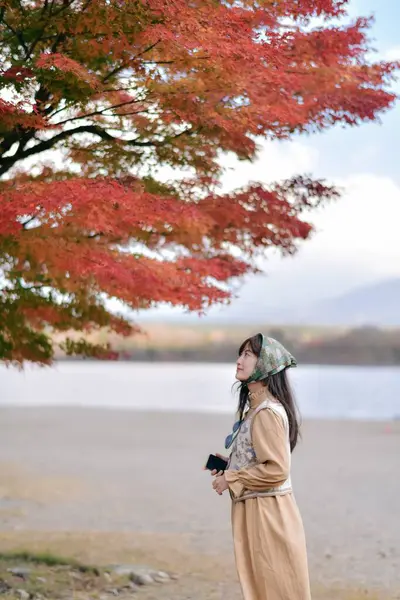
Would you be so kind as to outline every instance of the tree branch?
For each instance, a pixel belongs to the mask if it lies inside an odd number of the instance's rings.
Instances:
[[[51,0],[49,11],[50,16],[52,16],[52,13],[55,2],[55,0]]]
[[[27,220],[22,223],[22,228],[25,230],[29,229],[28,225],[36,219],[38,218],[37,215],[30,216]]]
[[[21,133],[18,128],[16,131],[11,132],[8,136],[4,136],[4,137],[0,144],[1,153],[0,156],[9,150],[10,150],[14,143],[16,143],[20,138],[20,133]]]
[[[22,32],[14,30],[5,20],[3,15],[1,20],[12,33],[16,36],[24,50],[27,56],[28,50],[23,37]]]
[[[186,60],[194,61],[201,60],[209,60],[211,56],[203,56],[197,57],[193,56],[195,57],[190,57],[190,59],[172,60],[152,61],[153,60],[146,61],[142,61],[141,65],[142,64],[147,64],[162,65],[175,64],[179,63],[186,62]]]
[[[121,65],[112,70],[108,75],[103,78],[103,83],[104,83],[111,77],[115,75],[119,72],[128,67],[129,63],[135,60],[146,53],[150,51],[155,47],[161,42],[161,38],[135,56],[130,58],[128,63],[124,63]]]
[[[17,0],[16,4],[17,4],[20,11],[23,15],[26,15],[26,12],[20,0]]]
[[[73,117],[57,123],[54,125],[59,126],[68,123],[74,122],[74,121],[88,118],[94,116],[103,114],[107,111],[112,110],[135,103],[140,101],[133,99],[132,100],[115,105],[98,110],[84,115]],[[139,114],[146,111],[138,111],[129,114]],[[111,115],[114,116],[126,116],[125,114],[123,115]]]
[[[49,118],[53,118],[55,115],[65,111],[74,106],[75,102],[70,102],[70,103],[60,108],[59,108],[49,116]]]
[[[106,131],[95,125],[88,126],[83,126],[71,131],[75,132],[78,130],[93,134],[98,136],[102,139],[106,141],[110,141],[122,143],[126,145],[141,147],[161,147],[167,143],[167,139],[160,141],[155,140],[146,142],[138,140],[140,138],[135,138],[130,140],[126,140],[119,138],[114,137]],[[171,141],[180,137],[186,134],[192,134],[195,132],[191,129],[187,129],[174,136],[170,138]]]
[[[95,125],[83,125],[76,128],[63,131],[51,138],[43,141],[28,149],[21,151],[17,151],[13,156],[4,158],[0,162],[0,176],[5,173],[13,167],[15,163],[31,156],[53,148],[59,142],[76,134],[85,133],[89,133],[100,137],[102,140],[121,143],[125,145],[137,147],[161,147],[168,143],[185,135],[192,135],[197,132],[191,129],[187,129],[171,137],[167,137],[161,141],[156,140],[152,141],[141,141],[137,138],[126,140],[119,138],[113,136],[99,126]]]
[[[77,0],[70,0],[68,3],[68,0],[64,0],[63,5],[59,10],[52,13],[50,15],[54,17],[57,16],[72,6],[72,4]],[[89,0],[87,4],[82,10],[84,10],[91,1],[92,0]],[[52,1],[52,6],[54,6],[54,4]]]

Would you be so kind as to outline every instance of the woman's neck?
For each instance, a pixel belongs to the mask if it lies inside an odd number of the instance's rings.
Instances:
[[[268,395],[268,391],[266,387],[260,382],[254,382],[248,384],[249,394],[249,403],[251,408],[256,406],[265,399]]]
[[[248,384],[247,386],[249,390],[249,393],[252,394],[257,393],[259,390],[264,389],[265,389],[265,386],[261,383],[263,382],[256,381],[258,382],[253,382]]]

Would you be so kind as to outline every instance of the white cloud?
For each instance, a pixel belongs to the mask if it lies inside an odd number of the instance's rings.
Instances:
[[[309,265],[311,271],[319,265],[329,264],[338,265],[346,271],[356,271],[378,277],[400,276],[400,189],[393,180],[387,177],[362,172],[333,182],[342,190],[342,197],[337,201],[328,204],[310,215],[310,221],[317,227],[313,238],[301,245],[301,250],[295,258],[282,260],[277,256],[265,262],[269,273],[296,270],[302,265]],[[240,162],[230,157],[223,163],[227,166],[227,171],[223,179],[224,189],[232,189],[245,185],[250,181],[259,181],[267,183],[272,180],[278,180],[300,173],[318,171],[318,151],[311,145],[295,141],[278,144],[272,143],[265,144],[257,160],[252,164]],[[372,144],[367,152],[375,152],[375,148]]]
[[[357,287],[393,277],[400,277],[400,238],[399,234],[400,212],[400,189],[391,179],[367,174],[357,174],[337,183],[345,188],[342,199],[313,214],[312,220],[318,230],[312,239],[304,242],[296,256],[283,259],[276,256],[264,261],[265,276],[250,277],[239,292],[239,298],[227,309],[214,308],[210,314],[229,320],[252,318],[267,321],[270,309],[307,305],[319,299],[338,296]]]
[[[312,220],[318,230],[312,240],[304,244],[299,258],[320,262],[328,261],[332,264],[347,266],[370,272],[372,276],[383,278],[385,277],[400,276],[400,238],[399,234],[400,214],[400,188],[391,178],[369,174],[356,174],[336,183],[344,188],[342,198],[314,215]]]
[[[400,275],[400,238],[399,234],[400,212],[400,189],[391,178],[370,174],[357,174],[336,183],[344,189],[342,198],[315,215],[312,220],[319,231],[314,238],[305,248],[305,252],[323,254],[335,260],[368,265],[370,269],[378,271],[383,275]]]
[[[222,179],[222,191],[228,191],[245,186],[250,182],[268,183],[291,177],[297,174],[315,170],[318,164],[318,152],[313,146],[296,141],[286,142],[265,142],[260,145],[260,151],[257,158],[254,162],[240,161],[232,155],[225,156],[222,163],[226,171]]]
[[[390,61],[399,61],[400,59],[400,45],[398,45],[388,49],[384,54],[384,59]]]

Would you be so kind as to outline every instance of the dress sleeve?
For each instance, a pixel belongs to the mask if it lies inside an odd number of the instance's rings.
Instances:
[[[225,471],[226,480],[234,497],[240,496],[245,490],[252,491],[262,491],[282,485],[289,478],[290,466],[290,457],[287,445],[287,434],[283,419],[272,410],[267,408],[255,415],[252,425],[252,441],[258,463],[256,466],[245,469]]]

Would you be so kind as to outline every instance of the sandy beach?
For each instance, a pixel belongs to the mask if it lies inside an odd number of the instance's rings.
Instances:
[[[222,451],[222,442],[230,426],[231,417],[216,415],[63,408],[1,408],[0,413],[0,549],[5,550],[17,548],[50,549],[105,564],[138,561],[173,570],[181,575],[179,582],[140,593],[143,599],[201,600],[222,598],[237,600],[241,597],[233,561],[230,525],[230,501],[228,496],[219,497],[211,490],[211,477],[201,469],[209,452]],[[400,460],[400,422],[306,421],[303,427],[303,438],[293,457],[293,476],[295,492],[303,517],[307,535],[311,578],[315,599],[400,598],[400,520],[399,516]]]

